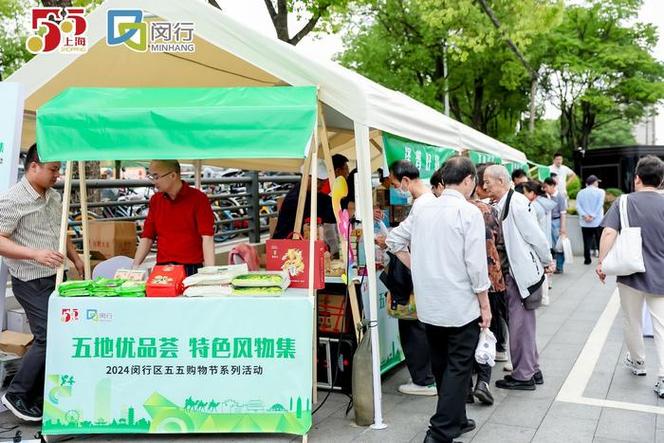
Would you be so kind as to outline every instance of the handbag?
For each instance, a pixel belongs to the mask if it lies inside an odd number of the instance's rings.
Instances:
[[[392,295],[392,299],[396,304],[403,305],[407,305],[413,291],[412,275],[410,269],[395,255],[388,251],[389,262],[381,274],[379,278],[390,292]]]
[[[619,205],[621,229],[612,247],[602,262],[601,267],[603,272],[608,275],[625,276],[636,273],[645,272],[645,266],[643,258],[641,228],[639,227],[630,227],[627,212],[627,205],[628,195],[620,196]]]
[[[388,292],[386,298],[387,296],[387,312],[390,317],[401,320],[418,320],[417,314],[414,294],[410,294],[409,301],[405,304],[400,304],[395,302],[392,296],[392,292]]]

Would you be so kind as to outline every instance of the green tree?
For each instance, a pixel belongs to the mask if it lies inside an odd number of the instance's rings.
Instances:
[[[363,9],[353,8],[355,16],[354,25],[344,39],[346,50],[339,60],[345,65],[386,86],[403,92],[439,110],[443,110],[446,90],[449,96],[450,110],[456,119],[470,125],[483,132],[499,137],[513,133],[522,113],[529,108],[530,75],[504,41],[507,32],[511,41],[527,47],[538,32],[542,32],[548,24],[556,21],[557,2],[543,2],[549,4],[532,9],[532,0],[518,0],[495,10],[506,17],[501,31],[497,30],[481,8],[472,0],[449,1],[437,0],[366,0]]]
[[[611,120],[606,124],[592,131],[589,140],[589,148],[612,146],[629,145],[633,145],[637,143],[633,133],[633,125],[631,122],[623,120]]]
[[[33,56],[26,49],[25,42],[27,35],[26,20],[31,2],[24,0],[4,0],[0,2],[0,81],[10,75],[24,63]]]
[[[590,0],[585,6],[571,5],[566,8],[563,22],[550,33],[544,42],[545,63],[548,73],[546,88],[550,98],[561,110],[559,138],[567,153],[578,147],[586,148],[590,145],[592,132],[614,121],[634,123],[643,116],[652,105],[664,97],[664,65],[653,57],[652,51],[657,41],[656,27],[636,21],[642,0]]]
[[[559,121],[553,120],[536,120],[534,131],[521,130],[516,134],[505,138],[504,141],[511,146],[523,152],[529,160],[545,165],[550,164],[554,153],[560,150],[560,145],[558,135]]]

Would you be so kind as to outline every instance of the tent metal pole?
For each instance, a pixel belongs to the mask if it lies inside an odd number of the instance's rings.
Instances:
[[[374,405],[374,423],[371,428],[377,430],[384,429],[388,426],[383,422],[379,340],[377,315],[379,306],[378,302],[377,285],[375,266],[375,255],[369,252],[374,251],[374,236],[373,227],[370,150],[369,128],[354,121],[354,128],[357,158],[358,180],[360,203],[358,207],[363,229],[362,236],[364,244],[370,303],[369,315],[371,332],[371,343]]]
[[[196,189],[201,189],[202,164],[202,160],[195,160],[194,163],[195,185]]]
[[[66,167],[64,189],[62,206],[61,223],[59,237],[59,246],[58,250],[61,255],[66,256],[68,224],[68,219],[70,206],[73,171],[73,161],[66,161]],[[56,288],[63,282],[65,269],[65,262],[58,268],[56,276]]]
[[[89,232],[87,192],[86,174],[84,161],[78,161],[79,177],[79,196],[81,208],[82,237],[83,251],[84,273],[84,279],[88,280],[91,279],[90,247],[89,244]]]
[[[317,357],[318,343],[317,328],[318,324],[317,301],[316,290],[314,289],[315,261],[315,244],[317,237],[318,228],[317,221],[317,199],[318,187],[317,189],[318,173],[317,162],[319,138],[317,128],[318,122],[316,122],[313,137],[313,145],[310,154],[311,181],[310,188],[310,202],[309,245],[308,294],[313,304],[313,346],[312,355],[314,355],[312,372],[313,376],[312,384],[313,388],[312,399],[312,404],[318,403],[317,386]]]

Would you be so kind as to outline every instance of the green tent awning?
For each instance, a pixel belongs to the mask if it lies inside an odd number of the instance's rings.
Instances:
[[[37,110],[37,141],[41,159],[45,161],[138,160],[163,159],[245,159],[268,158],[294,159],[306,157],[316,122],[317,104],[317,92],[315,87],[262,87],[258,88],[70,88],[58,95]]]

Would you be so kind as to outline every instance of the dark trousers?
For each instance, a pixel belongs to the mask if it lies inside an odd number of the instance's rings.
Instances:
[[[479,320],[476,319],[461,327],[442,327],[425,324],[430,351],[433,372],[437,386],[438,394],[438,400],[436,412],[430,419],[430,431],[433,437],[442,442],[450,442],[456,437],[461,435],[461,429],[467,423],[466,408],[466,398],[471,377],[475,352],[479,338]]]
[[[52,276],[24,282],[12,277],[12,290],[16,299],[25,311],[34,340],[28,351],[23,357],[21,366],[15,375],[9,387],[7,392],[18,395],[34,405],[43,399],[45,367],[48,303],[49,297],[54,290],[56,277]]]
[[[591,261],[591,250],[595,249],[599,249],[599,244],[603,228],[601,227],[582,227],[583,242],[584,252],[584,259],[587,263]]]
[[[414,384],[422,386],[429,386],[435,382],[431,367],[430,353],[425,326],[418,320],[398,320],[399,333],[401,345],[405,356],[406,364]]]
[[[497,342],[496,347],[496,352],[505,352],[507,343],[508,311],[506,297],[504,292],[489,292],[489,297],[490,307],[492,315],[492,320],[489,328],[496,338]]]

